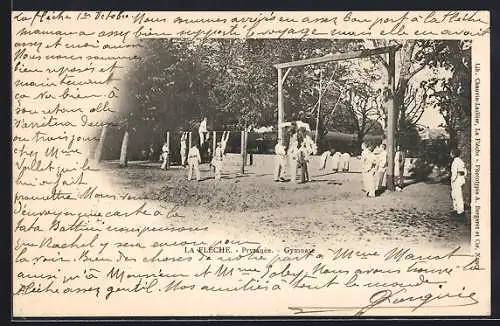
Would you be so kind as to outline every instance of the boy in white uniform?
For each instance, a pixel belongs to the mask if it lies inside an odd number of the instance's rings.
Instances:
[[[299,150],[300,151],[299,155],[299,159],[301,162],[301,169],[303,170],[304,180],[301,182],[306,182],[310,181],[309,174],[309,170],[308,165],[312,155],[316,154],[317,150],[316,146],[310,135],[304,130],[301,131],[306,135]]]
[[[188,132],[183,132],[181,137],[180,144],[180,150],[181,164],[184,168],[186,165],[186,158],[187,150]]]
[[[296,183],[297,166],[299,157],[298,141],[297,143],[296,137],[291,137],[290,142],[287,153],[288,157],[290,180],[292,183]]]
[[[285,179],[283,175],[285,174],[286,158],[286,152],[284,147],[282,143],[282,139],[280,138],[279,138],[276,145],[275,146],[275,163],[273,177],[274,175],[274,182],[278,182]]]
[[[349,170],[349,166],[350,154],[346,152],[341,155],[341,162],[340,167],[342,170],[342,172],[348,172]]]
[[[394,181],[396,185],[396,189],[397,191],[401,191],[404,185],[404,171],[405,157],[404,153],[398,145],[397,148],[395,155],[394,164],[395,164],[394,169]]]
[[[320,158],[320,168],[318,169],[322,170],[325,169],[327,161],[329,157],[334,155],[335,151],[335,149],[331,149],[322,153],[321,157]]]
[[[162,170],[167,170],[169,167],[169,150],[167,142],[166,141],[162,147],[162,162],[163,160],[161,167]]]
[[[339,152],[335,152],[332,157],[332,171],[338,172],[339,171],[339,167],[341,158],[341,153]]]
[[[207,127],[207,118],[204,118],[201,122],[199,128],[199,134],[200,142],[200,146],[203,146],[205,140],[205,136],[207,133],[208,132]]]
[[[188,155],[188,166],[189,164],[188,176],[187,180],[189,181],[192,179],[193,173],[195,173],[197,182],[201,180],[200,174],[199,165],[201,162],[201,158],[200,153],[196,145],[194,143],[193,145],[190,149]]]
[[[376,190],[382,189],[386,185],[386,181],[387,159],[387,154],[386,145],[387,144],[383,143],[380,146],[380,151],[378,155],[378,169],[376,177]]]
[[[215,150],[214,155],[212,162],[213,167],[214,165],[215,171],[215,180],[220,180],[221,178],[221,173],[223,162],[224,153],[222,148],[221,146],[221,142],[218,142]]]
[[[367,150],[366,148],[366,144],[363,142],[361,145],[361,154],[362,172],[362,191],[364,192],[368,191],[366,190],[367,188],[365,182],[366,181],[364,169],[363,170],[364,162]]]
[[[363,172],[364,186],[368,197],[375,197],[375,182],[374,177],[375,179],[376,165],[376,158],[372,150],[373,146],[367,146],[364,151],[363,160]]]
[[[465,183],[466,171],[465,164],[461,158],[459,157],[461,153],[459,149],[454,149],[450,154],[453,159],[451,167],[451,195],[453,203],[453,208],[455,213],[457,217],[463,217],[464,214],[463,186]]]

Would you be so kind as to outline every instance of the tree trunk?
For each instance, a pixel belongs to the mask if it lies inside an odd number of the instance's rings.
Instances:
[[[121,148],[120,159],[120,164],[119,162],[120,167],[125,167],[128,165],[127,158],[127,154],[129,138],[129,132],[127,131],[125,131],[122,142]]]
[[[101,161],[102,157],[102,153],[104,145],[106,135],[107,131],[107,125],[104,125],[102,129],[98,144],[94,155],[94,159],[96,163],[99,163]]]

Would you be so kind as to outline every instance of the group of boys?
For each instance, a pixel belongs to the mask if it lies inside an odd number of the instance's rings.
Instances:
[[[196,141],[193,142],[188,151],[188,138],[189,132],[183,132],[180,141],[180,149],[181,165],[188,168],[187,180],[192,180],[194,175],[197,181],[201,181],[200,169],[199,166],[202,162],[201,154]],[[222,136],[221,141],[217,142],[216,147],[209,164],[214,170],[215,180],[221,180],[221,173],[223,166],[223,161],[225,154],[226,145],[229,138],[230,131],[224,131]],[[162,148],[162,156],[163,162],[160,168],[165,170],[168,169],[169,159],[169,147],[166,141]],[[200,148],[207,140],[206,121],[204,118],[205,124],[202,122],[199,132]]]
[[[376,147],[369,145],[363,143],[361,156],[363,164],[363,189],[369,197],[375,197],[378,191],[382,189],[386,184],[387,156],[386,145],[383,143]],[[453,149],[450,154],[452,159],[451,170],[451,194],[453,205],[453,214],[460,218],[464,218],[464,207],[463,186],[465,183],[465,178],[467,173],[464,161],[460,158],[461,152],[457,149]],[[398,145],[395,155],[394,162],[394,180],[397,191],[401,191],[404,184],[404,174],[405,154]]]
[[[362,162],[362,173],[363,187],[362,189],[368,197],[375,197],[378,191],[382,190],[386,186],[387,158],[387,152],[385,143],[375,146],[369,144],[363,143],[362,146],[361,158]],[[397,154],[401,158],[395,159],[395,178],[397,174],[398,182],[397,190],[401,190],[403,179],[404,160],[401,154]]]
[[[351,156],[349,153],[342,153],[334,149],[330,149],[330,150],[323,152],[320,158],[320,170],[325,170],[327,163],[329,157],[332,157],[332,172],[349,172],[349,163]]]
[[[279,138],[275,147],[275,164],[273,176],[275,182],[287,182],[296,183],[297,173],[297,169],[301,168],[301,184],[310,181],[308,165],[312,155],[316,154],[317,150],[316,146],[309,133],[304,127],[294,128],[297,125],[292,125],[288,147],[286,149],[282,138]]]
[[[275,164],[273,176],[275,182],[289,181],[296,184],[297,168],[301,168],[301,184],[310,181],[308,166],[311,156],[316,154],[317,148],[310,135],[303,127],[299,128],[293,124],[287,149],[281,137],[275,146]],[[363,190],[368,197],[375,197],[386,185],[386,174],[388,165],[386,144],[382,143],[377,146],[370,144],[362,143],[361,151]],[[463,185],[465,184],[466,169],[458,150],[453,150],[450,154],[453,160],[451,167],[451,195],[453,203],[454,214],[460,217],[464,215]],[[187,180],[192,180],[194,174],[197,181],[201,180],[199,166],[202,162],[198,144],[194,142],[187,152],[188,142],[188,133],[184,131],[181,137],[180,154],[183,167],[188,166]],[[350,153],[339,153],[333,149],[325,152],[321,155],[320,169],[324,169],[329,156],[333,156],[333,170],[347,172],[349,168]],[[210,164],[214,168],[215,180],[220,180],[226,146],[229,136],[229,132],[224,132],[221,141],[218,142]],[[398,145],[394,159],[394,179],[397,191],[401,191],[404,184],[404,172],[405,154]],[[162,154],[163,162],[161,168],[168,169],[169,148],[166,142],[162,148]],[[206,140],[206,119],[201,124],[199,132],[201,146]]]

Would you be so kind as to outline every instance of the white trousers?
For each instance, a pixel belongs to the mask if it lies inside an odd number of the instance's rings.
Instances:
[[[214,167],[215,171],[215,180],[220,180],[221,178],[222,165],[223,161],[221,160],[216,160],[214,159],[212,163]]]
[[[451,183],[451,193],[453,204],[453,209],[458,213],[456,214],[461,214],[465,211],[464,210],[463,189],[462,189],[465,182],[464,181],[463,177],[458,177],[455,181]]]
[[[197,160],[193,160],[195,161],[190,161],[188,162],[189,166],[188,173],[188,180],[191,180],[193,176],[193,172],[195,175],[197,180],[199,181],[201,178],[200,173],[199,164]]]
[[[386,185],[386,168],[384,168],[378,170],[375,175],[375,186],[377,190],[380,189]]]
[[[347,159],[342,159],[340,163],[340,168],[344,171],[348,171],[349,169],[349,160]]]
[[[333,156],[332,163],[332,170],[333,170],[337,171],[339,168],[340,161],[338,157],[337,156]]]
[[[273,176],[276,181],[280,179],[280,177],[285,177],[285,173],[286,163],[285,157],[281,156],[276,156],[275,159],[274,171]]]
[[[162,156],[162,162],[161,169],[166,170],[168,167],[168,162],[169,164],[168,160],[169,158],[167,153],[163,153]]]
[[[368,196],[373,197],[375,196],[375,173],[372,171],[368,171],[370,172],[364,172],[363,175],[364,185],[364,189],[368,194]]]
[[[294,158],[289,158],[289,172],[290,178],[292,183],[296,183],[297,167],[297,160],[293,159]]]

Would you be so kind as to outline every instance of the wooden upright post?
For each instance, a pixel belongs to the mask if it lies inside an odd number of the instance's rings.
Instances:
[[[102,129],[98,144],[96,150],[94,154],[94,159],[96,163],[100,163],[102,158],[102,152],[104,147],[104,143],[107,131],[107,125],[104,125]]]
[[[241,157],[242,161],[241,168],[241,174],[244,174],[246,162],[246,152],[245,131],[241,131],[241,140],[240,144],[241,148],[240,153],[241,151]]]
[[[216,155],[215,154],[215,153],[217,142],[216,136],[217,132],[215,131],[214,130],[212,134],[213,136],[212,152],[212,156]]]
[[[394,183],[394,173],[395,143],[395,134],[396,126],[397,108],[396,103],[394,99],[395,91],[395,50],[389,52],[389,58],[388,73],[389,79],[388,83],[389,93],[389,98],[387,104],[387,151],[388,155],[387,159],[388,165],[386,180],[387,184],[387,188],[390,192],[395,190]]]
[[[248,156],[249,156],[247,152],[248,144],[248,131],[245,130],[244,134],[245,136],[245,149],[244,153],[245,163],[246,165],[248,160]]]
[[[322,70],[320,70],[319,90],[318,104],[318,108],[316,120],[316,130],[315,141],[316,149],[318,146],[319,126],[320,118],[321,103],[322,93]]]
[[[278,107],[278,138],[282,139],[283,135],[283,129],[281,125],[284,121],[284,113],[283,92],[283,77],[282,68],[277,68],[278,76]]]
[[[170,163],[170,133],[168,130],[166,133],[166,143],[168,151],[167,154],[167,163],[165,167],[167,169],[169,169]]]

